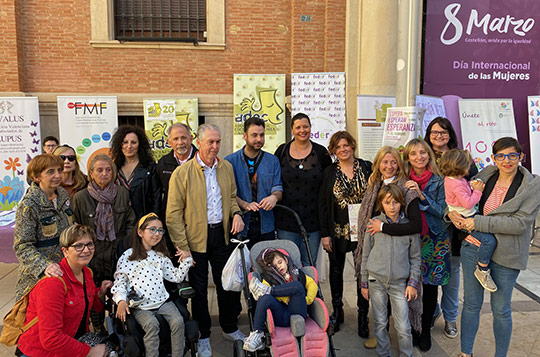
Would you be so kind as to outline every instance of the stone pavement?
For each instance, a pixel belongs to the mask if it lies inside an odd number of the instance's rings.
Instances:
[[[537,243],[533,243],[530,254],[528,269],[520,274],[512,300],[514,326],[509,356],[535,356],[540,357],[540,329],[537,324],[540,319],[540,236]],[[345,323],[341,330],[333,337],[337,356],[376,356],[375,350],[366,350],[363,346],[364,340],[358,337],[356,333],[356,293],[352,260],[349,254],[345,274]],[[475,344],[474,357],[493,356],[495,348],[492,327],[492,316],[489,303],[489,294],[487,293],[481,314],[480,329]],[[443,334],[444,320],[440,318],[432,331],[433,347],[427,354],[415,349],[415,356],[456,356],[460,351],[459,338],[449,339]],[[14,303],[14,288],[17,277],[17,264],[6,264],[0,263],[0,316],[4,316]],[[223,339],[219,326],[212,329],[211,343],[215,357],[232,356],[233,352],[232,342]],[[213,319],[213,326],[218,326],[217,311],[217,305],[214,288],[210,288],[211,311]],[[321,284],[326,303],[331,313],[329,285],[326,281]],[[242,314],[240,321],[240,327],[247,335],[249,326],[246,314]],[[12,356],[14,349],[0,344],[0,356]],[[395,329],[390,329],[393,348],[393,356],[398,356]],[[460,301],[462,301],[462,292],[460,292]],[[458,317],[458,329],[460,322]]]

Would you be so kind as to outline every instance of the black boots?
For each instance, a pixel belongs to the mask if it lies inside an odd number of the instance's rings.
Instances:
[[[413,345],[417,346],[422,352],[426,352],[430,350],[432,345],[430,330],[430,329],[423,328],[422,333],[418,333],[417,331],[413,330],[411,330],[413,339]]]
[[[335,305],[333,306],[334,310],[330,318],[334,323],[334,332],[338,332],[340,329],[340,325],[344,323],[344,312],[343,307],[340,303],[340,305]]]
[[[360,294],[357,299],[358,313],[358,335],[362,338],[369,338],[369,322],[368,318],[369,306],[369,301],[364,299],[360,292],[359,288],[357,294]]]

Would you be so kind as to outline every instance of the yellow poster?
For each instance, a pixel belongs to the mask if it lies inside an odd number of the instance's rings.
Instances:
[[[167,143],[168,132],[171,125],[175,123],[184,123],[190,128],[193,138],[195,138],[198,125],[198,98],[182,98],[178,99],[165,99],[143,100],[145,123],[145,130],[152,149],[154,158],[156,161],[169,152],[171,148]]]
[[[233,151],[239,150],[245,143],[243,139],[243,122],[251,117],[259,117],[265,120],[265,143],[264,150],[273,153],[279,145],[285,142],[285,74],[236,74],[234,78],[234,128]]]

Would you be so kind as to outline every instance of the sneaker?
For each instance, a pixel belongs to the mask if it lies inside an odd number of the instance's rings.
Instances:
[[[249,284],[249,288],[251,293],[256,301],[262,296],[266,294],[269,294],[271,290],[271,287],[267,285],[262,283],[257,277],[252,277],[252,278]]]
[[[441,311],[439,311],[438,314],[432,317],[431,325],[431,329],[433,329],[435,325],[436,322],[441,315]]]
[[[248,337],[245,340],[243,348],[247,351],[252,352],[262,349],[265,347],[264,337],[264,333],[261,331],[252,331]]]
[[[444,332],[447,337],[452,339],[457,337],[458,336],[457,325],[456,327],[456,322],[445,321],[445,323]]]
[[[481,270],[477,265],[474,274],[477,279],[480,283],[484,289],[490,292],[494,292],[497,291],[497,287],[490,275],[490,269],[486,270]]]
[[[246,335],[243,333],[239,330],[239,329],[231,333],[228,333],[222,332],[222,334],[224,338],[234,342],[234,341],[238,340],[245,341],[246,339]]]
[[[375,337],[371,337],[365,341],[364,346],[367,349],[375,349],[377,346],[377,341]]]
[[[212,355],[212,351],[209,338],[205,338],[203,339],[199,339],[197,348],[199,357],[211,357]]]

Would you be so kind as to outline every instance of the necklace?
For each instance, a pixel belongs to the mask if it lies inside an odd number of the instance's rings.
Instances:
[[[302,158],[304,159],[299,159],[300,164],[299,164],[298,168],[301,170],[303,170],[304,166],[303,164],[306,158]]]

